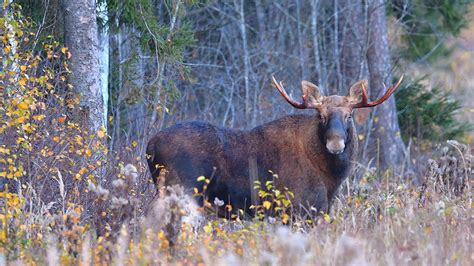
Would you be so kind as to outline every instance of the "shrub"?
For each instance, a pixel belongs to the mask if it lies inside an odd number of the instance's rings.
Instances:
[[[422,186],[426,186],[426,182],[431,181],[434,185],[434,189],[446,195],[460,195],[469,190],[469,179],[473,173],[474,157],[471,153],[471,148],[467,145],[449,139],[446,146],[440,148],[441,154],[438,159],[428,159],[428,170],[425,176],[425,184]]]
[[[425,140],[438,142],[449,139],[459,139],[463,137],[464,133],[472,129],[472,125],[466,123],[457,119],[456,114],[462,109],[459,101],[455,100],[446,92],[439,87],[434,87],[429,91],[423,83],[424,77],[411,81],[405,81],[400,87],[396,95],[396,102],[398,114],[398,119],[403,139],[406,143],[410,138],[415,138],[419,140]]]

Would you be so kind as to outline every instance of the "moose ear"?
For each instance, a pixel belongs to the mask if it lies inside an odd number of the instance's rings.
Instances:
[[[315,107],[321,104],[322,104],[323,96],[321,95],[319,87],[312,83],[304,80],[301,82],[303,95],[307,95],[307,101],[309,105]]]
[[[349,93],[347,97],[348,97],[350,102],[360,102],[360,101],[362,97],[362,90],[364,90],[366,89],[368,85],[368,81],[365,79],[363,80],[361,80],[352,85],[350,89],[349,88]]]

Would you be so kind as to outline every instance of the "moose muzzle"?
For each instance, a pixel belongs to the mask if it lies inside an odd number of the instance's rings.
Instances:
[[[336,136],[327,139],[326,143],[326,147],[329,153],[334,154],[339,154],[343,152],[345,148],[345,141],[342,137],[335,135]]]
[[[326,141],[326,147],[329,153],[334,154],[339,154],[343,152],[345,148],[346,136],[345,128],[344,124],[342,120],[342,116],[338,113],[333,113],[330,119],[326,129],[325,139]]]

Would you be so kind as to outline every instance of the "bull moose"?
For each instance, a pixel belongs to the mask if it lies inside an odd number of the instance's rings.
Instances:
[[[349,174],[358,149],[356,130],[352,118],[353,109],[377,106],[389,98],[401,83],[403,77],[395,84],[391,86],[381,98],[369,103],[366,91],[367,81],[363,79],[351,86],[347,96],[332,95],[328,96],[321,95],[319,88],[311,82],[302,81],[302,102],[298,102],[289,97],[283,86],[272,77],[272,82],[286,101],[298,109],[316,109],[316,113],[312,115],[303,114],[289,115],[259,126],[247,131],[227,128],[221,128],[205,122],[188,122],[176,124],[161,131],[149,141],[147,149],[148,162],[155,185],[162,169],[168,171],[164,185],[179,184],[191,192],[195,187],[202,188],[202,182],[196,181],[199,176],[212,177],[206,191],[208,199],[213,202],[216,197],[237,209],[241,209],[251,214],[249,207],[252,203],[253,180],[264,182],[272,178],[270,170],[280,176],[274,182],[276,187],[285,187],[294,192],[293,206],[312,207],[319,211],[328,212],[332,200],[339,186]]]

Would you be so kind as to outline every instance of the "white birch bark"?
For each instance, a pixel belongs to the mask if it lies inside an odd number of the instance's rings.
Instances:
[[[96,4],[95,0],[62,0],[61,4],[64,12],[65,43],[72,55],[70,66],[72,73],[69,80],[74,89],[80,96],[80,113],[79,118],[84,125],[92,132],[96,132],[105,125],[103,113],[104,111],[104,105],[101,86],[100,85],[100,75],[97,20],[96,15]]]

